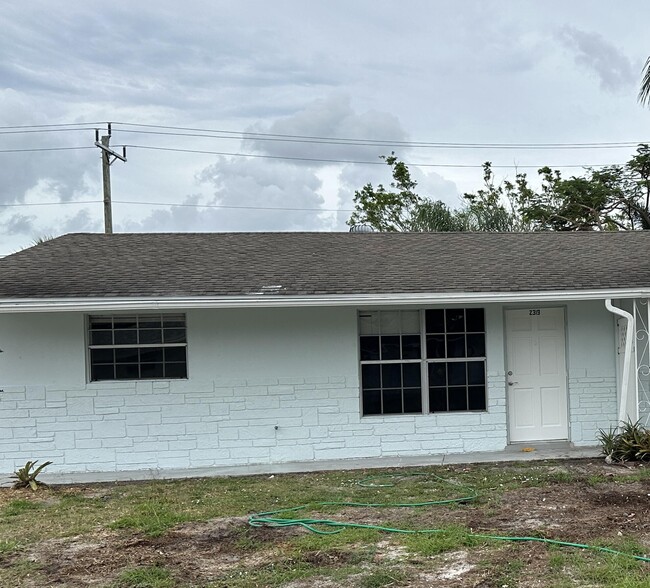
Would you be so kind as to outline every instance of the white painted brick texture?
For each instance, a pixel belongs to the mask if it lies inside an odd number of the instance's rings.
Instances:
[[[49,471],[103,471],[202,467],[401,455],[420,455],[503,449],[506,444],[505,384],[503,376],[489,376],[489,405],[488,412],[377,417],[360,417],[358,378],[329,377],[202,381],[117,383],[94,384],[70,390],[40,387],[6,387],[0,397],[0,471],[9,472],[33,459],[54,461]]]

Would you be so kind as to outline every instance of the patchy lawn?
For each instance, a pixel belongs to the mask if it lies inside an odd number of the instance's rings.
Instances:
[[[484,535],[537,537],[607,547],[637,555],[650,555],[650,466],[608,466],[601,460],[485,464],[365,472],[359,471],[51,487],[39,491],[0,489],[0,587],[36,587],[179,588],[183,587],[232,588],[285,586],[289,588],[324,588],[340,586],[371,588],[387,586],[532,587],[607,586],[649,587],[650,564],[626,557],[538,542],[513,542],[488,539]],[[250,514],[309,503],[308,509],[275,515],[281,517],[325,519],[362,525],[331,535],[318,535],[301,526],[251,528],[247,522]],[[479,497],[464,502],[421,507],[316,505],[321,502],[389,503],[418,503],[470,496],[475,492]],[[431,534],[399,534],[368,528],[375,526],[403,529],[439,529]],[[427,475],[389,477],[419,472]],[[314,525],[322,531],[335,529]]]

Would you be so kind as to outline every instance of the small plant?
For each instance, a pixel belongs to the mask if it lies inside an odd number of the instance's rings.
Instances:
[[[37,490],[39,486],[46,486],[46,484],[38,480],[37,477],[45,467],[46,467],[54,462],[49,461],[45,462],[35,469],[34,468],[38,462],[36,461],[28,461],[23,467],[14,472],[14,475],[10,477],[16,480],[13,485],[13,489],[18,489],[30,487],[33,491]]]
[[[600,430],[598,436],[603,454],[605,454],[607,462],[644,461],[650,461],[650,430],[641,425],[639,421],[635,423],[628,421],[616,429],[610,428],[608,431]]]

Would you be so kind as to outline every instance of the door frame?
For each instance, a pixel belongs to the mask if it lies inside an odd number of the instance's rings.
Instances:
[[[510,438],[510,396],[508,392],[507,376],[508,368],[508,352],[507,348],[508,344],[507,323],[507,311],[513,310],[534,309],[562,309],[564,318],[563,322],[565,343],[565,364],[567,419],[567,437],[566,441],[571,442],[571,423],[570,398],[571,391],[569,384],[569,351],[568,328],[568,308],[567,304],[555,304],[546,302],[540,304],[520,303],[503,305],[502,310],[503,334],[504,371],[505,377],[504,383],[505,391],[505,397],[507,440],[508,445],[512,444],[519,445],[524,444],[529,442],[512,442]],[[547,443],[550,441],[532,441],[529,443]],[[558,440],[559,443],[565,440]]]

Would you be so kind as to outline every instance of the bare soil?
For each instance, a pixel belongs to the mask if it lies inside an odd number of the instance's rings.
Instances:
[[[157,565],[170,569],[181,586],[204,586],[237,570],[258,569],[291,561],[288,548],[292,539],[308,532],[299,528],[249,528],[246,517],[231,517],[178,525],[159,537],[149,537],[132,531],[100,529],[91,534],[43,541],[0,557],[0,569],[26,559],[39,565],[43,575],[32,583],[28,577],[22,587],[109,587],[123,569]],[[462,525],[477,533],[504,535],[540,536],[583,544],[595,539],[630,537],[650,549],[650,482],[618,480],[592,485],[586,481],[589,476],[619,477],[635,473],[635,469],[607,465],[600,460],[579,460],[562,466],[568,473],[581,475],[578,482],[554,483],[544,487],[517,488],[487,502],[480,501],[459,506],[413,509],[383,509],[345,508],[328,517],[370,524],[383,524],[393,520],[411,528],[437,528],[450,525]],[[549,550],[545,545],[532,543],[518,544],[505,543],[468,548],[428,557],[410,553],[397,536],[387,535],[372,548],[375,554],[366,565],[395,565],[410,570],[409,580],[402,585],[417,587],[444,585],[488,588],[494,586],[495,570],[502,570],[515,558],[526,562],[517,586],[544,587],[544,572],[548,564]],[[302,554],[300,561],[321,568],[341,567],[351,562],[353,549],[317,550]],[[288,588],[325,588],[339,584],[324,576],[285,583]],[[75,487],[80,494],[102,497],[102,486]],[[0,492],[0,505],[25,494],[6,489]],[[487,556],[491,565],[484,565]]]

